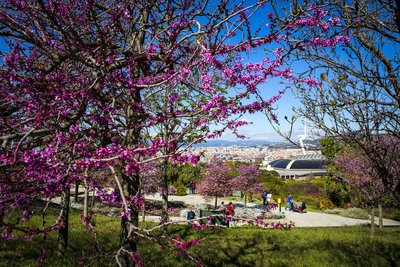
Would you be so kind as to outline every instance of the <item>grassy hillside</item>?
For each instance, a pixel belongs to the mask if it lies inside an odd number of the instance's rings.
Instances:
[[[184,240],[196,238],[205,238],[202,242],[188,250],[207,266],[397,266],[400,261],[400,227],[385,228],[381,231],[377,230],[376,237],[371,240],[369,228],[359,227],[319,228],[295,228],[289,231],[281,230],[265,230],[254,227],[249,227],[196,231],[185,225],[171,227],[168,232],[172,236],[178,236]],[[76,212],[72,214],[70,225],[70,247],[67,256],[61,260],[57,258],[55,249],[56,239],[56,233],[49,234],[44,242],[42,237],[34,237],[31,242],[22,239],[16,240],[0,241],[0,266],[35,266],[43,244],[46,249],[45,266],[77,266],[79,260],[89,266],[116,266],[111,255],[118,245],[119,219],[97,215],[94,219],[99,232],[96,236],[99,243],[100,254],[96,249],[94,235],[85,231]],[[165,250],[149,241],[141,241],[140,248],[145,266],[196,266],[193,262],[188,261],[169,250]],[[30,225],[41,228],[42,224],[40,217],[34,217]],[[56,211],[45,219],[50,223],[56,220]]]

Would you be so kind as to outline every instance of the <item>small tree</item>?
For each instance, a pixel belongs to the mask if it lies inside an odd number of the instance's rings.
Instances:
[[[263,185],[259,183],[259,175],[260,173],[257,167],[253,165],[238,165],[237,170],[240,176],[238,176],[232,180],[232,183],[233,189],[242,191],[244,193],[245,197],[245,206],[247,203],[247,197],[252,194],[259,192],[262,192],[263,188]]]
[[[226,196],[230,193],[232,189],[231,182],[232,176],[228,173],[230,173],[230,166],[227,164],[220,161],[214,161],[206,166],[206,172],[204,180],[199,184],[198,189],[199,194],[203,196],[207,200],[212,197],[215,197],[215,210],[217,207],[217,198]]]
[[[345,183],[349,185],[355,192],[359,194],[361,199],[370,203],[371,207],[371,235],[374,235],[374,208],[381,203],[380,202],[385,190],[382,181],[376,174],[368,159],[361,151],[353,149],[346,149],[345,151],[337,156],[334,161],[339,170],[337,174],[343,177]],[[380,211],[379,217],[382,222],[382,215]]]

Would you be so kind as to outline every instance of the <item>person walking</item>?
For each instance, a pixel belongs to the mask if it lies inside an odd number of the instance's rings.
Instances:
[[[195,194],[196,186],[196,184],[193,180],[192,185],[192,193]]]
[[[189,184],[189,194],[193,194],[193,182],[192,180]]]
[[[287,209],[290,211],[294,210],[293,209],[293,202],[292,204],[293,199],[290,193],[287,198]]]
[[[263,203],[264,208],[266,206],[267,194],[265,190],[262,195]]]

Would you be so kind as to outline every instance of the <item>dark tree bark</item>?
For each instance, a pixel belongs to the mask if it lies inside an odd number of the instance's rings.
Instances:
[[[69,188],[62,192],[61,197],[61,209],[60,214],[58,218],[58,220],[60,227],[58,233],[58,248],[57,252],[58,256],[64,256],[68,246],[68,227],[70,204],[70,190]]]
[[[163,223],[168,222],[169,218],[168,211],[168,181],[169,183],[168,174],[168,160],[163,160],[162,163],[161,171],[162,191],[162,208],[161,223]]]
[[[76,182],[75,185],[74,200],[76,202],[78,202],[79,191],[79,187],[80,183],[78,182]]]

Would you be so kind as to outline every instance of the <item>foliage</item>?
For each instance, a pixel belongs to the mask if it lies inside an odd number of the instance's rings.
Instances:
[[[184,185],[179,183],[179,184],[175,186],[177,191],[177,195],[179,196],[183,196],[188,194],[187,193],[188,187]]]
[[[249,196],[251,197],[252,195],[263,192],[263,188],[262,184],[259,183],[259,171],[257,166],[251,165],[240,165],[238,166],[237,167],[237,171],[239,175],[233,179],[231,180],[232,189],[237,190],[238,190],[244,193],[246,197]]]
[[[261,169],[260,174],[260,181],[267,192],[272,194],[274,198],[276,196],[281,196],[281,197],[285,196],[286,192],[286,185],[284,180],[277,175],[274,174],[274,172],[269,172]]]
[[[364,154],[359,151],[352,149],[347,149],[335,157],[334,161],[336,166],[339,168],[337,175],[343,178],[344,182],[348,184],[353,190],[358,193],[361,199],[364,199],[369,202],[373,205],[377,205],[382,197],[384,193],[384,186],[380,177],[375,176],[376,174],[368,159]]]
[[[306,190],[307,184],[310,182],[304,181],[298,181],[290,179],[285,181],[286,187],[286,191],[288,191],[284,194],[290,194],[295,198],[301,195],[301,194],[305,194],[306,196]]]
[[[329,164],[331,164],[337,154],[339,154],[342,150],[344,145],[338,140],[332,137],[326,137],[320,139],[321,150],[321,154],[325,156],[327,159]]]
[[[319,205],[319,209],[322,210],[327,209],[331,209],[335,208],[335,206],[330,199],[320,199]]]
[[[383,208],[383,217],[386,218],[398,221],[400,221],[400,209],[391,207],[392,208]]]
[[[230,175],[231,169],[229,165],[220,161],[216,159],[209,163],[206,167],[205,176],[198,186],[197,189],[198,193],[204,197],[205,199],[221,197],[226,196],[232,191],[232,186],[231,184],[232,176]]]
[[[305,202],[307,209],[309,209],[311,208],[315,210],[319,210],[320,206],[320,197],[310,196],[304,194],[302,195],[301,195],[294,200],[298,201],[297,200],[301,202]]]
[[[236,177],[240,174],[239,173],[237,170],[237,166],[244,164],[246,163],[244,163],[233,161],[226,161],[226,165],[227,164],[230,166],[231,170],[230,176],[231,175],[232,177]]]
[[[326,197],[330,199],[335,206],[340,207],[344,207],[346,203],[350,203],[351,201],[352,192],[348,189],[345,187],[344,183],[341,182],[329,175],[324,177],[324,179],[326,182],[325,193]]]
[[[197,182],[203,177],[204,167],[201,163],[194,165],[188,163],[184,163],[186,164],[176,165],[170,164],[168,170],[168,174],[170,178],[170,182],[175,186],[178,191],[178,195],[185,195],[189,186],[189,182],[193,181]]]

